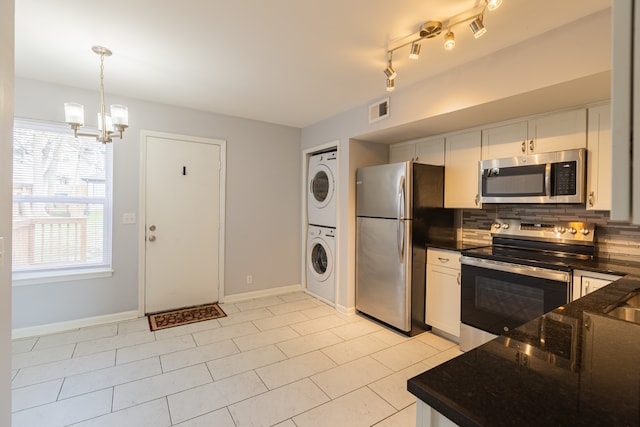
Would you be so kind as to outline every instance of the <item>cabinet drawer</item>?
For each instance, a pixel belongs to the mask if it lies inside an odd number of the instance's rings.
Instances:
[[[456,251],[445,250],[441,249],[427,249],[427,264],[436,266],[442,266],[457,269],[459,269],[460,257],[460,253]]]

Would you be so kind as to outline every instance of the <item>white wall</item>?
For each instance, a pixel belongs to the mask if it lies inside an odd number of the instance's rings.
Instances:
[[[310,149],[326,141],[340,140],[342,148],[341,160],[348,159],[347,171],[341,171],[339,184],[342,209],[339,213],[339,224],[349,225],[339,227],[337,239],[340,244],[337,278],[341,291],[338,303],[346,311],[353,310],[352,302],[355,289],[354,259],[355,237],[354,223],[355,213],[355,169],[359,163],[358,157],[370,151],[365,143],[349,144],[349,140],[365,138],[377,132],[384,132],[414,126],[418,122],[429,120],[433,128],[425,128],[424,136],[433,135],[433,129],[441,127],[445,119],[451,131],[517,117],[512,114],[527,110],[521,105],[508,105],[504,100],[521,100],[523,96],[552,87],[582,80],[589,81],[589,77],[605,74],[611,70],[611,20],[610,10],[605,10],[493,54],[410,87],[394,91],[390,96],[390,117],[371,124],[368,123],[368,103],[303,129],[302,134],[302,150]],[[596,100],[585,98],[586,89],[573,84],[568,97],[566,90],[558,93],[546,90],[547,99],[534,107],[539,109],[547,107],[549,111]],[[478,123],[478,115],[492,116],[493,120]],[[389,95],[384,91],[381,77],[381,91],[377,100]],[[486,111],[497,106],[498,110],[486,115]],[[531,110],[528,114],[539,112]]]
[[[11,233],[12,223],[11,219],[12,211],[11,205],[12,195],[12,142],[14,90],[13,86],[14,72],[14,0],[0,0],[0,236],[4,237],[5,253],[5,260],[4,265],[0,267],[0,426],[9,426],[11,422],[11,314]]]
[[[138,212],[139,194],[140,129],[227,140],[226,238],[225,249],[225,296],[283,286],[300,284],[301,194],[300,129],[185,109],[133,99],[112,97],[107,94],[106,104],[120,103],[128,106],[131,126],[125,133],[124,140],[114,140],[114,177],[113,276],[109,278],[13,287],[13,328],[20,328],[137,310],[138,298],[138,228],[141,218],[136,225],[122,225],[122,213]],[[17,78],[15,96],[15,116],[20,117],[64,122],[63,102],[74,101],[84,104],[87,111],[87,124],[91,125],[89,111],[98,108],[99,93]],[[253,285],[246,285],[245,279],[248,274],[253,275]]]

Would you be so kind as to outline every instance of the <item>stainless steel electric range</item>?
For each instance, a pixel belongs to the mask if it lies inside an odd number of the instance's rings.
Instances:
[[[543,223],[514,220],[496,220],[492,226],[492,245],[462,251],[461,264],[461,326],[460,347],[464,352],[569,302],[572,294],[572,266],[577,261],[594,258],[594,227],[582,222]]]

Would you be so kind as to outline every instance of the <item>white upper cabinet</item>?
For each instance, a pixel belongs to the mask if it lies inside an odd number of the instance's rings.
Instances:
[[[588,114],[587,157],[587,193],[586,210],[611,210],[611,179],[612,173],[611,166],[612,150],[611,127],[611,108],[610,104],[589,108]]]
[[[479,130],[446,136],[445,149],[445,198],[444,202],[445,208],[481,208],[478,191],[479,187],[479,164],[481,153],[482,133]]]
[[[444,149],[445,137],[438,136],[419,140],[409,143],[403,143],[390,146],[389,150],[389,163],[393,163],[407,161],[414,161],[418,163],[436,165],[444,165]]]
[[[542,153],[586,147],[587,121],[586,109],[574,110],[559,112],[523,121],[482,129],[482,159],[492,159]]]

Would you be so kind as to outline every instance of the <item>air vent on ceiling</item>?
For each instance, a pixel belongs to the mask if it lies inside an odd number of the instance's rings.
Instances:
[[[390,114],[389,97],[370,105],[369,108],[369,123],[372,123],[382,119],[387,118]]]

